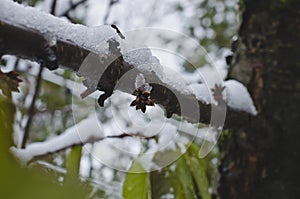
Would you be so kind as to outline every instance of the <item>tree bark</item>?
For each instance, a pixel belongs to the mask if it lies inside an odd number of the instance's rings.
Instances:
[[[224,154],[220,168],[221,176],[219,194],[222,199],[270,198],[275,199],[290,198],[300,198],[299,179],[300,151],[299,139],[300,135],[299,115],[300,107],[300,58],[299,42],[300,19],[300,5],[298,0],[273,0],[267,1],[251,0],[244,0],[244,9],[239,34],[239,50],[235,53],[236,63],[233,64],[230,76],[244,82],[249,88],[259,112],[258,119],[250,119],[240,128],[230,128],[230,138],[219,146]]]

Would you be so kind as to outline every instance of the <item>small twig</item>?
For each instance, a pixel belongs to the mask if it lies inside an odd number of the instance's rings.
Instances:
[[[16,56],[16,61],[14,65],[13,71],[17,71],[18,69],[20,59],[17,57]]]
[[[103,24],[107,24],[107,21],[109,16],[111,12],[111,10],[113,6],[114,5],[120,1],[118,0],[110,0],[109,5],[108,3],[108,7],[106,11],[105,15],[103,19]]]
[[[149,140],[152,139],[156,139],[157,136],[156,135],[147,137],[148,136],[143,136],[139,134],[131,134],[123,133],[123,134],[107,136],[106,137],[96,138],[92,137],[84,142],[76,143],[66,146],[65,146],[62,148],[58,149],[54,151],[50,151],[44,154],[41,154],[34,156],[33,157],[28,163],[33,162],[38,159],[45,157],[49,155],[54,154],[67,149],[70,148],[77,146],[82,145],[89,143],[93,143],[101,141],[107,139],[122,139],[126,137],[137,137],[141,139]]]
[[[36,81],[36,84],[34,93],[30,106],[28,110],[28,118],[24,131],[23,139],[22,141],[21,148],[25,149],[29,134],[30,129],[32,122],[32,120],[35,114],[35,105],[37,98],[38,97],[41,83],[43,70],[44,70],[44,66],[41,65],[39,71]],[[55,12],[57,0],[53,0],[51,7],[51,14],[55,15]]]
[[[72,3],[70,7],[64,12],[59,16],[64,16],[68,18],[68,19],[72,18],[69,16],[69,13],[75,9],[80,5],[86,2],[88,0],[82,0],[75,3]]]
[[[89,170],[89,177],[93,177],[92,176],[94,170],[93,161],[93,154],[92,156],[94,149],[94,143],[91,144],[91,149],[89,154],[88,155],[90,167]]]
[[[106,138],[116,138],[120,139],[126,137],[136,137],[147,140],[154,139],[156,138],[156,135],[152,136],[145,136],[138,134],[134,134],[122,133],[124,134],[117,135],[113,135],[105,137]]]
[[[70,16],[69,15],[69,14],[65,15],[62,16],[64,16],[72,23],[76,24],[76,20],[75,20]]]
[[[28,118],[24,131],[23,139],[22,141],[21,148],[25,148],[27,140],[28,140],[30,128],[32,123],[32,120],[34,116],[35,112],[35,103],[38,96],[41,82],[42,76],[42,74],[44,67],[41,66],[37,77],[36,82],[35,91],[29,108],[28,111]]]
[[[116,25],[112,24],[111,27],[115,29],[117,33],[120,37],[121,39],[125,39],[125,36],[124,36]]]
[[[51,8],[51,12],[49,12],[53,15],[55,15],[56,6],[57,2],[57,0],[53,0]]]

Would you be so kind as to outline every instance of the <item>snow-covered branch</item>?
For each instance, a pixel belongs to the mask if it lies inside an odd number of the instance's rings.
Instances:
[[[194,122],[200,122],[208,124],[211,122],[211,109],[218,105],[205,102],[201,96],[192,91],[185,85],[164,73],[158,59],[152,55],[151,51],[146,47],[130,52],[131,45],[125,33],[125,41],[121,40],[115,29],[109,26],[93,27],[95,28],[70,23],[62,19],[40,11],[31,7],[25,7],[9,0],[2,0],[0,3],[0,55],[7,54],[17,55],[17,56],[39,62],[50,69],[55,69],[59,67],[66,68],[74,71],[80,76],[85,78],[84,85],[88,88],[84,95],[86,95],[98,89],[105,92],[99,99],[99,104],[103,105],[104,101],[117,89],[132,94],[134,89],[134,83],[129,89],[122,85],[116,85],[122,77],[123,81],[127,78],[128,82],[133,82],[139,73],[148,73],[145,76],[148,82],[156,82],[152,84],[151,97],[155,104],[160,104],[165,108],[167,118],[175,114],[183,116],[188,120]],[[231,108],[227,108],[225,125],[229,126],[236,125],[248,119],[249,114],[235,111],[248,111],[251,115],[256,114],[250,95],[246,95],[246,101],[241,101],[236,108],[237,103],[229,99],[227,105]],[[197,107],[199,107],[200,119],[194,117],[194,101],[196,101]],[[227,85],[226,91],[229,97],[237,95],[229,89],[232,82]],[[89,58],[93,64],[88,63],[84,65],[84,61]],[[182,111],[182,104],[188,107],[186,111]],[[244,109],[239,105],[245,105],[251,107]],[[238,91],[248,92],[244,87]],[[133,73],[126,75],[133,69],[135,69]],[[238,95],[245,95],[241,93]]]
[[[22,162],[26,163],[35,157],[43,156],[49,154],[57,152],[62,150],[67,149],[73,146],[99,141],[105,138],[103,132],[99,132],[99,129],[97,125],[94,125],[98,122],[95,117],[88,117],[77,124],[69,128],[61,135],[51,139],[44,142],[34,143],[29,145],[24,149],[11,148],[11,150]]]
[[[82,145],[89,143],[94,143],[106,139],[122,139],[128,137],[135,137],[147,140],[154,139],[157,137],[155,136],[145,136],[130,134],[123,133],[115,135],[104,135],[104,133],[98,125],[99,122],[95,116],[95,115],[91,114],[90,116],[82,120],[75,125],[67,129],[60,135],[50,139],[43,142],[38,142],[30,144],[24,149],[12,147],[11,151],[21,162],[26,163],[32,160],[32,159],[41,157],[45,156],[62,151],[75,146]]]
[[[54,16],[40,11],[35,8],[20,5],[9,0],[4,0],[0,2],[0,51],[1,55],[6,54],[10,54],[14,55],[44,64],[48,69],[56,69],[59,65],[75,71],[76,71],[84,59],[91,50],[95,50],[96,42],[115,33],[112,28],[106,27],[106,31],[98,31],[97,28],[90,28],[80,25],[76,25]]]

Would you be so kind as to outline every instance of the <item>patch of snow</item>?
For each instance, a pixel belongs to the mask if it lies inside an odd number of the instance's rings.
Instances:
[[[142,75],[144,74],[140,74],[138,75],[137,75],[135,83],[135,88],[138,88],[142,86],[146,83],[145,80],[144,76]]]
[[[138,47],[134,46],[130,43],[121,42],[122,49],[122,53],[125,61],[134,66],[139,70],[143,72],[148,73],[152,72],[153,70],[158,71],[162,71],[162,67],[158,59],[152,55],[152,53],[150,49],[144,46],[142,47]],[[126,33],[125,36],[126,38]]]
[[[229,80],[223,82],[225,87],[225,93],[224,97],[226,101],[228,106],[236,110],[243,111],[247,112],[253,115],[257,115],[257,112],[251,97],[247,89],[244,85],[239,82],[235,80]],[[207,104],[214,104],[218,103],[213,99],[212,93],[209,89],[205,84],[194,83],[190,85],[189,85],[197,99]]]
[[[177,126],[178,129],[177,130],[183,133],[194,136],[195,138],[208,141],[210,142],[214,142],[215,140],[215,135],[212,133],[208,134],[209,128],[206,127],[202,128],[198,128],[193,124],[189,122],[185,121],[178,121],[174,119],[169,119],[169,122],[174,125]]]
[[[224,82],[227,99],[227,102],[228,106],[236,110],[243,111],[247,112],[253,115],[257,115],[257,111],[255,107],[251,97],[246,87],[241,83],[235,80],[229,80]]]
[[[145,89],[143,90],[149,92],[153,89],[152,88],[148,83],[147,84],[145,79],[143,75],[143,73],[142,75],[141,73],[137,75],[135,83],[135,87],[136,89],[139,88],[143,87]]]
[[[170,193],[166,193],[168,194],[165,194],[161,196],[160,195],[160,199],[174,199],[175,197],[175,195]]]
[[[167,84],[170,89],[172,90],[174,89],[185,95],[187,95],[192,94],[192,90],[188,87],[187,83],[180,73],[177,72],[168,67],[164,67],[164,69],[162,73],[160,73],[156,72],[156,74],[163,83]]]
[[[189,86],[192,90],[193,94],[196,96],[196,99],[206,104],[211,104],[213,100],[213,103],[216,103],[214,99],[213,98],[212,93],[206,85],[202,83],[194,83],[189,85]]]
[[[77,24],[73,24],[62,19],[56,17],[48,13],[44,12],[32,7],[22,5],[14,2],[10,0],[0,0],[0,20],[8,22],[24,27],[38,31],[43,34],[50,38],[51,44],[56,39],[61,39],[65,41],[70,41],[80,46],[82,46],[92,51],[97,52],[103,52],[99,45],[102,41],[116,35],[116,33],[114,29],[107,25],[96,27],[89,28],[85,26]],[[54,34],[56,38],[52,38]]]

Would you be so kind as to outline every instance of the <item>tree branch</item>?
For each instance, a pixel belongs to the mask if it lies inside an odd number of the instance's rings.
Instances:
[[[23,58],[32,60],[44,64],[48,69],[52,70],[60,67],[68,69],[73,71],[78,72],[81,64],[88,55],[94,53],[97,58],[102,57],[102,60],[113,57],[121,57],[112,62],[99,79],[98,89],[106,92],[103,97],[102,102],[111,95],[115,87],[116,82],[123,74],[136,67],[125,61],[120,53],[119,47],[114,48],[108,53],[104,51],[97,51],[92,43],[82,41],[90,29],[84,26],[71,24],[52,16],[51,17],[43,13],[40,17],[47,18],[46,23],[51,23],[50,25],[40,24],[32,24],[24,22],[21,19],[17,21],[10,21],[9,17],[2,15],[0,11],[0,55],[7,54],[12,54]],[[161,83],[160,79],[154,74],[152,74],[149,82],[158,82],[159,84],[150,86],[154,87],[151,92],[151,97],[157,104],[161,104],[165,109],[169,118],[173,113],[185,117],[188,121],[197,122],[201,122],[207,124],[211,124],[211,111],[212,105],[206,104],[200,101],[198,103],[200,114],[200,120],[196,121],[194,115],[195,109],[191,108],[183,113],[178,105],[178,97],[186,105],[188,106],[195,101],[195,96],[191,94],[187,95],[181,93],[180,91],[169,90],[166,88],[174,86]],[[238,112],[227,107],[226,116],[226,126],[240,125],[249,120],[250,115],[246,113]],[[69,29],[73,32],[76,31],[77,37],[72,37],[72,35],[68,35],[64,32],[58,32],[62,29],[46,30],[51,32],[51,37],[55,38],[56,42],[52,43],[47,39],[47,34],[40,27],[46,27],[56,24],[65,26],[64,29]],[[128,89],[118,88],[120,90],[132,94]],[[113,42],[108,41],[103,45],[111,45]],[[104,37],[100,41],[112,35],[101,35]],[[110,27],[112,33],[116,34],[114,29]],[[117,71],[118,75],[110,74]],[[20,12],[25,8],[18,8]],[[99,68],[98,64],[92,68]],[[220,117],[224,113],[220,113]],[[136,73],[140,72],[137,69]],[[24,13],[24,18],[26,17]]]
[[[71,42],[57,39],[55,46],[49,47],[48,42],[44,35],[36,30],[31,30],[25,27],[16,26],[5,22],[0,20],[0,55],[8,54],[15,55],[21,58],[28,59],[39,63],[43,63],[48,69],[53,70],[58,68],[58,66],[64,67],[68,69],[73,71],[77,71],[80,65],[88,54],[90,53],[90,51]],[[47,51],[47,49],[53,49],[54,56],[56,56],[56,60],[51,61],[47,57],[53,55]]]
[[[52,154],[56,154],[57,153],[76,146],[80,146],[89,143],[93,143],[101,141],[107,139],[122,139],[128,137],[135,137],[146,140],[154,139],[157,137],[155,136],[149,136],[149,137],[132,134],[130,134],[122,133],[124,134],[105,136],[107,137],[94,137],[92,136],[87,139],[80,142],[67,144],[68,145],[62,145],[61,147],[53,148],[49,148],[50,144],[48,143],[52,142],[51,140],[47,143],[48,142],[36,143],[32,144],[32,148],[30,148],[30,144],[28,148],[29,149],[19,149],[12,147],[11,150],[19,159],[25,163],[35,162],[35,161],[44,157],[46,157]],[[31,149],[34,148],[48,148],[50,149],[48,150],[43,151],[33,150]],[[62,137],[57,137],[57,141],[59,139],[64,139],[63,135]]]

